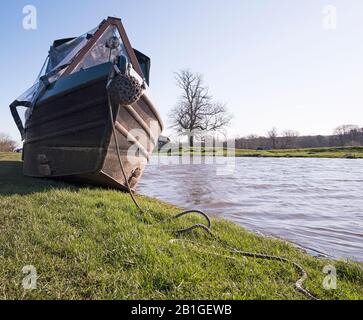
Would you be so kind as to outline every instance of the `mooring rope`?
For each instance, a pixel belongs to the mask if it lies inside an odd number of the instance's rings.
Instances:
[[[180,218],[187,215],[196,214],[203,217],[207,221],[207,225],[198,223],[193,225],[190,227],[173,231],[178,235],[189,233],[197,229],[200,229],[204,231],[213,238],[219,242],[231,253],[239,254],[240,256],[254,258],[258,259],[273,260],[291,264],[299,271],[300,277],[295,284],[296,289],[312,300],[319,300],[316,297],[303,287],[304,282],[308,276],[304,268],[299,264],[293,261],[283,257],[252,252],[244,251],[231,247],[227,244],[227,246],[224,245],[224,241],[212,232],[212,227],[211,220],[207,214],[198,210],[187,210],[189,211],[184,211],[171,218],[166,219],[156,224],[152,225],[153,226],[161,225]],[[125,168],[121,157],[114,119],[110,94],[108,89],[111,79],[107,85],[107,89],[109,113],[118,161],[124,178],[127,190],[133,202],[140,212],[140,213],[145,214],[145,212],[137,200],[129,183]],[[214,252],[208,252],[199,248],[205,245],[184,239],[172,239],[170,243],[179,242],[184,242],[192,244],[199,250],[209,254],[235,260],[235,257],[222,255]]]
[[[119,143],[117,138],[116,129],[114,122],[114,118],[113,113],[111,99],[109,94],[108,92],[108,97],[109,113],[112,130],[115,143],[116,151],[118,159],[119,164],[124,178],[128,193],[129,193],[134,203],[141,213],[145,213],[141,207],[136,199],[130,186],[126,172],[123,163],[120,152]]]
[[[300,278],[295,282],[295,286],[297,290],[312,300],[320,300],[311,293],[306,289],[303,286],[304,281],[308,278],[307,273],[303,267],[299,264],[286,258],[278,256],[269,255],[238,250],[238,249],[227,246],[226,249],[231,253],[237,254],[243,257],[247,257],[259,259],[269,260],[273,260],[293,265],[300,273]],[[203,252],[208,254],[222,257],[238,261],[235,257],[216,253],[216,252],[201,250],[197,247],[204,246],[206,245],[195,242],[183,239],[172,239],[169,243],[174,243],[179,241],[186,242],[192,244],[199,250]],[[216,240],[220,240],[218,237],[213,234]]]

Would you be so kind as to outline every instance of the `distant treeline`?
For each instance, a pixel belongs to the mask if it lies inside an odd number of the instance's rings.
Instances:
[[[239,149],[253,149],[258,150],[281,149],[310,148],[346,146],[363,146],[363,128],[353,125],[342,125],[334,130],[334,134],[327,136],[320,135],[312,136],[300,136],[297,131],[288,130],[279,134],[276,128],[274,128],[268,132],[267,136],[259,136],[251,135],[247,137],[235,139],[235,146]]]

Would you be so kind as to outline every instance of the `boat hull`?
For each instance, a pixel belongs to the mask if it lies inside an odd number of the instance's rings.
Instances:
[[[28,176],[53,178],[58,177],[69,179],[75,181],[122,189],[126,189],[126,182],[121,170],[116,148],[109,111],[107,92],[106,88],[109,64],[105,64],[88,71],[83,71],[79,74],[66,77],[60,81],[39,100],[27,122],[24,145],[24,174]],[[113,124],[116,129],[116,135],[119,145],[122,160],[130,186],[135,188],[155,147],[162,128],[161,120],[148,96],[145,94],[140,100],[131,106],[112,105],[113,113]]]

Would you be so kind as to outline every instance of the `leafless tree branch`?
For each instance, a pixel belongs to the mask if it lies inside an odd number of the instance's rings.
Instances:
[[[228,114],[226,106],[223,104],[214,102],[212,96],[210,95],[208,87],[205,86],[203,78],[201,74],[191,72],[190,70],[183,70],[175,74],[176,84],[182,91],[182,93],[177,104],[172,110],[170,116],[172,123],[172,127],[180,134],[185,134],[189,135],[191,145],[193,145],[193,136],[196,131],[209,132],[214,131],[218,131],[229,125],[232,117]]]

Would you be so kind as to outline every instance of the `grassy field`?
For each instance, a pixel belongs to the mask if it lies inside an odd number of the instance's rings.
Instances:
[[[300,274],[290,265],[278,262],[244,258],[234,254],[231,260],[223,244],[212,239],[200,231],[181,237],[202,244],[198,246],[185,242],[171,242],[176,236],[173,230],[197,222],[198,218],[184,218],[180,221],[163,224],[158,222],[175,214],[179,209],[153,199],[139,196],[139,200],[149,214],[142,216],[135,208],[128,195],[117,191],[71,185],[61,182],[23,177],[19,155],[0,153],[0,299],[307,299],[304,295],[296,291],[294,285]],[[229,222],[213,219],[213,231],[228,245],[244,250],[284,256],[301,264],[310,275],[304,286],[321,299],[363,299],[363,270],[358,264],[318,259],[307,255],[288,243],[255,235]],[[28,265],[35,266],[38,275],[37,288],[33,290],[25,290],[22,286],[22,268]],[[322,269],[327,265],[334,265],[337,269],[337,289],[328,291],[322,285],[325,276]]]
[[[336,147],[332,148],[320,148],[298,149],[264,150],[253,150],[235,149],[235,156],[240,157],[284,157],[307,158],[343,158],[352,159],[363,158],[363,147]],[[220,156],[224,156],[228,155],[227,149],[218,148],[215,152],[210,148],[203,148],[202,147],[200,151],[193,149],[186,148],[182,150],[176,149],[177,150],[172,150],[170,155],[177,156],[190,155],[209,156],[213,155]]]

